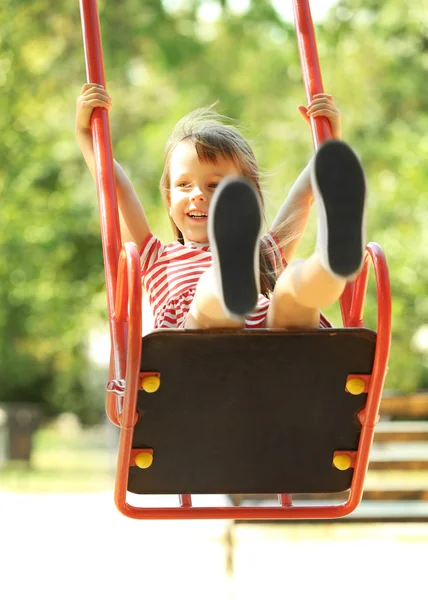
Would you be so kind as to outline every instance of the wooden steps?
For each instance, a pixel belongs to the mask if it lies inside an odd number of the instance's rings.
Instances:
[[[374,443],[370,455],[369,470],[395,470],[399,469],[408,470],[428,470],[428,445],[422,442],[406,442],[400,441],[398,442]]]
[[[388,442],[392,441],[396,442],[419,441],[428,441],[428,422],[424,421],[379,421],[376,427],[374,442]]]
[[[388,502],[384,501],[369,501],[363,500],[359,507],[350,515],[345,520],[352,522],[428,522],[428,502],[416,501],[401,501],[403,502],[392,501]]]
[[[428,394],[414,394],[416,395],[404,396],[393,396],[381,398],[380,413],[381,417],[385,416],[389,418],[404,417],[406,420],[411,419],[428,419]]]

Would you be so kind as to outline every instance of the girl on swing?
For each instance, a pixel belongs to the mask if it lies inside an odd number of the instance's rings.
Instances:
[[[142,206],[130,181],[119,164],[115,161],[115,179],[120,214],[132,239],[140,249],[142,280],[153,310],[155,328],[286,328],[318,328],[320,324],[320,309],[338,300],[348,279],[354,278],[362,267],[364,252],[365,198],[365,178],[360,162],[350,147],[341,141],[341,117],[331,96],[323,93],[315,96],[307,108],[298,107],[303,117],[327,117],[334,139],[323,144],[292,187],[267,234],[260,238],[263,219],[263,200],[257,163],[249,144],[235,128],[222,122],[218,115],[206,110],[198,110],[183,118],[176,126],[166,146],[164,168],[159,187],[177,240],[164,245],[151,231]],[[85,83],[77,100],[76,135],[87,165],[95,179],[95,166],[90,122],[92,111],[97,107],[111,109],[111,99],[103,86]],[[308,259],[292,260],[294,252],[304,232],[312,204],[316,201],[318,224],[316,249]]]

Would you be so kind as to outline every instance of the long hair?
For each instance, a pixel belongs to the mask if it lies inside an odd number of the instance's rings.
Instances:
[[[215,163],[218,157],[232,160],[242,175],[250,181],[256,189],[261,200],[265,223],[266,219],[264,208],[264,196],[261,188],[259,168],[251,147],[235,126],[230,124],[230,120],[214,111],[210,108],[198,109],[183,117],[176,125],[165,147],[164,168],[160,182],[160,190],[167,208],[169,207],[170,189],[170,167],[172,154],[177,145],[186,140],[193,143],[200,161],[204,162]],[[260,277],[261,293],[268,297],[273,290],[277,276],[272,266],[271,251],[260,244]],[[173,219],[169,216],[175,239],[184,244],[183,234],[177,227]]]

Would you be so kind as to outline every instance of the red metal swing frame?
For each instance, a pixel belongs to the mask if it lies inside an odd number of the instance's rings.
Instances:
[[[106,411],[111,421],[121,428],[115,491],[115,503],[120,512],[129,517],[143,519],[316,519],[344,517],[355,510],[361,502],[365,477],[378,414],[389,355],[391,332],[391,297],[388,270],[385,257],[379,245],[372,243],[367,244],[363,269],[355,281],[348,283],[340,301],[343,327],[362,327],[364,307],[370,264],[373,263],[378,304],[377,340],[372,376],[363,417],[360,439],[349,497],[345,503],[331,506],[293,506],[290,494],[279,494],[279,505],[271,507],[192,507],[191,494],[178,495],[180,506],[171,508],[142,508],[131,506],[127,501],[127,481],[132,448],[133,430],[137,416],[136,408],[142,347],[142,295],[139,256],[136,244],[126,243],[122,248],[115,186],[113,158],[107,110],[96,108],[92,118],[92,127],[96,165],[97,184],[111,342],[110,380],[125,380],[124,395],[107,392]],[[323,87],[309,0],[293,0],[297,38],[307,102],[317,93],[323,92]],[[85,57],[88,82],[105,85],[100,29],[96,0],[80,0]],[[315,149],[332,136],[327,118],[311,118],[311,127]]]

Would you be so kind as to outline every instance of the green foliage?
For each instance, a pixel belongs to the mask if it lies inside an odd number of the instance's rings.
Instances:
[[[75,52],[79,47],[78,15],[65,10],[58,14],[50,11],[48,2],[11,3],[4,5],[0,20],[2,93],[0,97],[0,117],[4,134],[0,143],[0,184],[2,191],[2,216],[0,224],[0,323],[1,401],[26,400],[45,404],[47,415],[77,406],[84,420],[98,420],[102,410],[99,401],[95,411],[90,398],[83,398],[85,372],[88,367],[83,351],[89,323],[96,315],[96,294],[103,293],[102,255],[99,242],[99,229],[93,198],[80,196],[76,182],[81,181],[82,167],[73,135],[73,96],[70,78],[74,68]]]
[[[86,78],[78,4],[63,2],[54,6],[46,0],[20,1],[4,0],[0,17],[0,118],[0,189],[2,193],[2,216],[0,222],[0,401],[30,399],[44,404],[48,413],[75,409],[85,422],[96,421],[103,412],[102,389],[94,396],[90,382],[97,378],[86,356],[88,332],[106,320],[104,280],[94,184],[84,164],[74,137],[74,103]],[[216,109],[236,119],[253,145],[265,176],[268,216],[271,220],[312,151],[310,133],[297,111],[297,105],[305,102],[293,24],[283,22],[267,0],[253,0],[246,14],[238,15],[223,1],[218,22],[204,21],[201,0],[182,1],[178,8],[160,0],[112,2],[105,0],[99,3],[108,89],[113,98],[111,125],[115,155],[130,176],[145,207],[153,230],[167,241],[172,237],[158,190],[164,144],[175,122],[190,110],[219,101]],[[388,387],[408,391],[428,386],[427,359],[412,348],[412,338],[421,325],[428,322],[426,291],[428,251],[422,242],[428,211],[425,195],[427,177],[424,165],[428,148],[426,77],[428,39],[427,0],[411,6],[396,0],[366,3],[361,0],[342,0],[316,28],[325,89],[333,94],[343,114],[344,136],[363,158],[370,189],[368,239],[378,241],[387,255],[392,283],[394,329]],[[366,325],[376,326],[375,286],[370,284]],[[307,255],[313,249],[315,215],[298,255]],[[338,323],[338,307],[326,311]]]
[[[428,387],[428,373],[426,356],[413,347],[412,340],[419,327],[428,321],[427,281],[428,271],[428,253],[424,241],[428,210],[426,199],[427,179],[425,166],[427,151],[427,98],[425,88],[427,57],[428,22],[426,16],[428,2],[424,1],[415,6],[394,1],[366,3],[361,0],[341,1],[332,17],[324,26],[326,35],[320,32],[323,48],[325,42],[330,39],[334,48],[334,61],[327,61],[324,80],[331,80],[344,119],[346,135],[360,154],[366,169],[370,193],[370,206],[368,218],[368,238],[378,242],[386,254],[390,272],[393,302],[393,336],[390,365],[387,386],[407,392]],[[376,326],[374,292],[372,288],[366,311],[368,315],[367,325]],[[341,81],[348,81],[348,85],[341,85]]]

